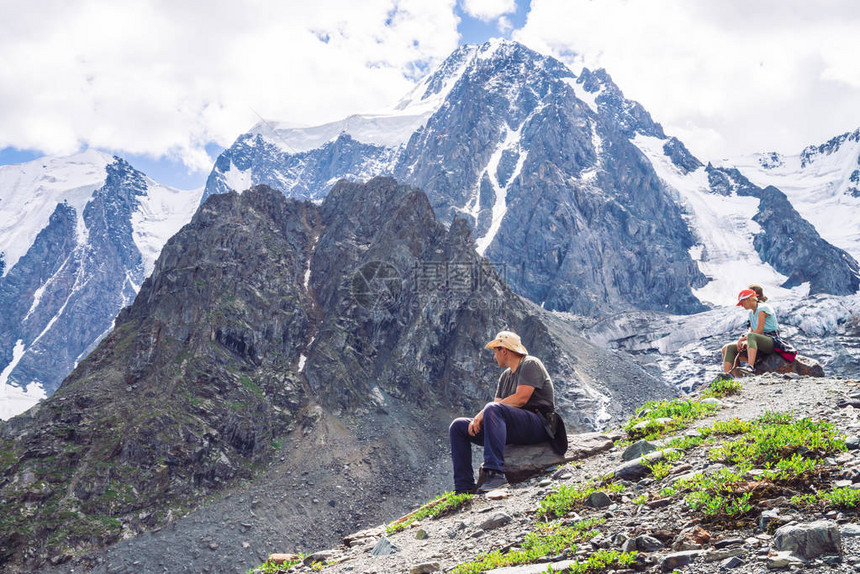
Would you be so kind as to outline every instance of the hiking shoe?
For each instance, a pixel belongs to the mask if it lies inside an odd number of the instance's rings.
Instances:
[[[476,492],[481,493],[508,486],[508,482],[503,472],[489,469],[485,469],[486,478],[482,485],[476,489]]]
[[[487,472],[482,465],[479,469],[478,475],[475,488],[473,492],[478,492],[481,487],[487,479]]]
[[[743,361],[738,364],[737,370],[745,373],[752,374],[754,373],[754,369],[752,368],[748,362]]]

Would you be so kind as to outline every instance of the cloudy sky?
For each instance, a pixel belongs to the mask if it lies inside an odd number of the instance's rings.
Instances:
[[[702,160],[717,159],[755,151],[799,152],[803,147],[860,127],[860,3],[853,0],[539,0],[299,0],[132,0],[120,2],[103,0],[0,0],[0,163],[15,163],[43,154],[66,155],[89,146],[129,157],[134,165],[166,183],[188,188],[202,185],[217,153],[262,118],[308,125],[339,119],[353,113],[380,111],[393,104],[460,44],[482,42],[492,37],[511,38],[563,60],[574,69],[605,67],[628,97],[642,103],[671,135],[679,136]]]

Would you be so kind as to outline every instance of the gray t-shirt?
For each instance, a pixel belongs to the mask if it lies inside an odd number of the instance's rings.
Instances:
[[[526,356],[520,364],[516,371],[512,373],[509,367],[500,376],[495,396],[496,398],[503,399],[515,394],[517,386],[521,384],[534,387],[534,391],[528,402],[522,408],[529,410],[554,411],[554,393],[552,381],[543,364],[538,358],[531,356]]]

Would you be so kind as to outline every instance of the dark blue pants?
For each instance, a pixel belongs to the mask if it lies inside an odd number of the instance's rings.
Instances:
[[[472,418],[459,418],[454,420],[449,427],[449,435],[454,474],[455,490],[472,490],[475,486],[470,444],[484,445],[484,459],[483,468],[504,472],[504,449],[506,444],[531,444],[550,440],[539,414],[519,408],[493,402],[486,405],[483,411],[483,423],[481,431],[475,436],[469,436],[468,428]]]

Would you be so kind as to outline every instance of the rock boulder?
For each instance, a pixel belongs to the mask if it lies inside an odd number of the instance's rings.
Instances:
[[[793,362],[788,362],[775,352],[764,357],[755,367],[755,374],[761,374],[771,372],[776,372],[784,374],[795,373],[802,376],[823,377],[824,373],[823,367],[817,360],[798,354]]]
[[[521,482],[542,473],[549,467],[566,463],[579,459],[586,458],[609,449],[613,446],[613,438],[604,434],[595,432],[594,433],[572,434],[568,435],[568,449],[564,455],[557,454],[547,442],[530,445],[520,445],[508,444],[505,449],[505,474],[508,481],[512,483]]]

